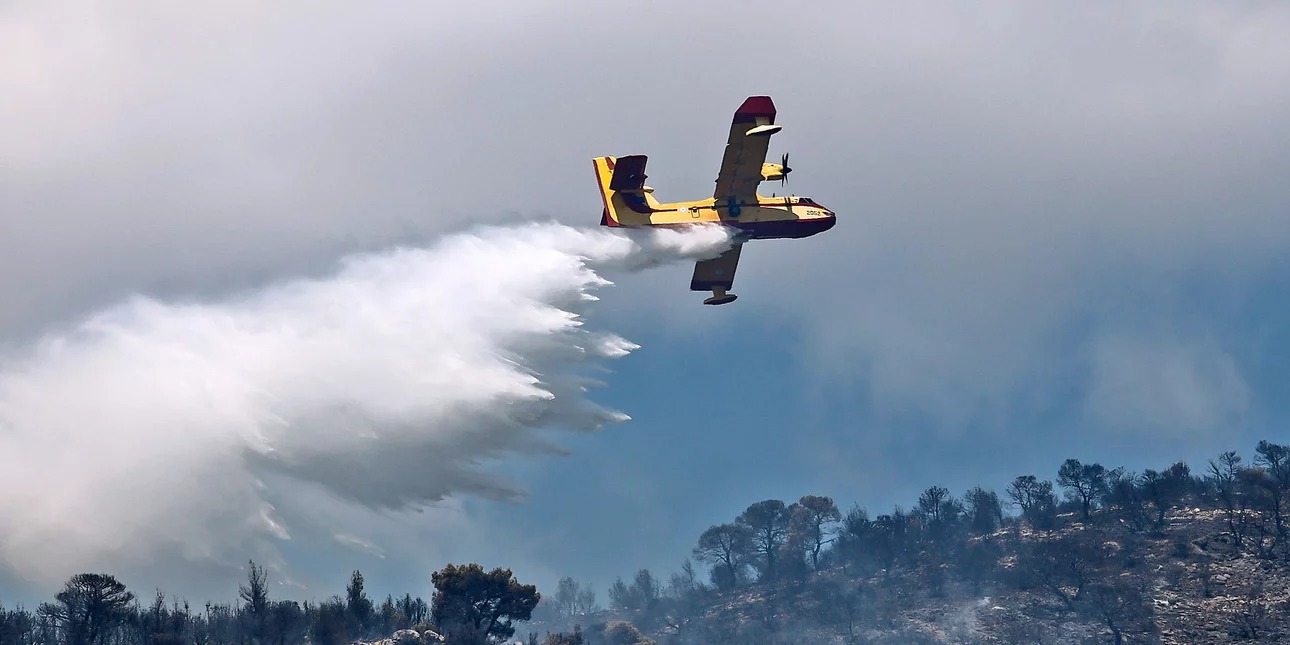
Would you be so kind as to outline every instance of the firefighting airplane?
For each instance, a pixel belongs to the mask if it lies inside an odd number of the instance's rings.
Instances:
[[[652,196],[653,189],[645,184],[646,155],[595,158],[594,163],[604,205],[600,225],[612,227],[677,227],[700,223],[720,223],[738,230],[736,244],[717,258],[697,262],[689,289],[695,291],[712,291],[713,295],[703,301],[707,306],[733,302],[738,297],[730,292],[743,243],[748,240],[807,237],[831,229],[836,223],[835,213],[807,197],[768,197],[757,194],[757,187],[762,181],[785,180],[791,171],[786,153],[779,164],[765,163],[770,137],[783,126],[774,124],[776,110],[770,96],[753,96],[746,99],[734,115],[713,197],[696,201],[660,203]]]

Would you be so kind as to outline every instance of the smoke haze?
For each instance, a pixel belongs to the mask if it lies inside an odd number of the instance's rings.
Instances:
[[[583,314],[607,280],[603,272],[635,270],[678,259],[711,258],[729,246],[728,232],[720,227],[628,234],[547,224],[482,229],[445,237],[429,248],[403,248],[349,259],[330,277],[281,283],[214,302],[163,302],[138,296],[8,355],[0,369],[0,519],[0,572],[50,587],[75,572],[93,570],[149,572],[153,581],[184,579],[198,570],[238,566],[250,555],[277,563],[275,544],[323,526],[290,522],[312,505],[357,506],[381,512],[415,510],[465,493],[509,501],[521,494],[514,485],[482,470],[487,461],[510,454],[560,451],[541,429],[593,430],[629,417],[591,402],[586,395],[602,362],[628,355],[636,344],[585,324]],[[379,556],[385,549],[333,524],[331,540]]]

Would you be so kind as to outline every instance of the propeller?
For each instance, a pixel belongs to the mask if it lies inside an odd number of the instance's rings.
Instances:
[[[782,155],[781,165],[782,167],[781,186],[786,185],[788,175],[792,169],[788,165],[789,154],[787,152]]]

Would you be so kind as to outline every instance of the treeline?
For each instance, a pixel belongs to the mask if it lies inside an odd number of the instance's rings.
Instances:
[[[1141,562],[1151,538],[1160,538],[1172,512],[1184,506],[1205,509],[1226,529],[1219,541],[1237,551],[1290,561],[1290,447],[1261,440],[1250,463],[1234,452],[1224,452],[1197,474],[1184,462],[1138,472],[1067,459],[1050,479],[1031,474],[1017,476],[1002,493],[977,486],[957,496],[942,486],[927,487],[913,505],[874,515],[858,504],[843,514],[831,497],[810,495],[790,503],[775,499],[757,501],[730,521],[711,526],[698,537],[692,556],[708,570],[702,576],[688,560],[665,584],[648,570],[640,570],[629,583],[619,578],[608,591],[610,610],[626,614],[646,631],[669,634],[671,642],[778,642],[757,634],[785,629],[784,614],[853,634],[863,624],[887,624],[908,600],[910,582],[929,598],[944,597],[948,585],[960,585],[964,593],[981,592],[984,585],[1013,590],[1034,590],[1050,603],[1049,612],[1076,612],[1105,624],[1114,635],[1150,628],[1149,590],[1123,574]],[[585,603],[558,603],[562,618],[570,623],[590,619]],[[581,585],[569,578],[562,582],[565,600],[576,597]],[[1184,560],[1192,546],[1181,539],[1173,551]],[[1101,547],[1113,533],[1117,550],[1112,554]],[[758,598],[739,607],[738,598]],[[777,602],[795,602],[790,612]]]
[[[355,570],[343,596],[335,596],[319,602],[270,599],[265,569],[250,561],[247,582],[240,586],[237,601],[230,603],[211,603],[194,609],[186,600],[168,599],[160,590],[146,605],[112,575],[87,573],[72,576],[51,603],[42,603],[35,612],[0,608],[0,644],[9,645],[178,645],[194,643],[213,645],[240,645],[250,643],[281,645],[305,642],[337,644],[378,635],[384,636],[429,621],[428,603],[409,594],[397,599],[389,595],[378,605],[367,597],[361,572]]]
[[[508,569],[486,571],[478,564],[450,565],[430,576],[436,590],[430,604],[409,594],[375,603],[366,594],[362,573],[355,570],[344,593],[319,602],[270,599],[266,571],[252,561],[236,602],[193,607],[185,600],[169,599],[159,590],[148,605],[143,603],[111,574],[81,573],[70,578],[52,602],[43,603],[34,611],[0,608],[0,645],[286,645],[291,644],[338,645],[401,634],[400,645],[427,645],[438,642],[469,644],[492,642],[513,635],[515,621],[528,621],[540,598],[534,586],[519,584]]]

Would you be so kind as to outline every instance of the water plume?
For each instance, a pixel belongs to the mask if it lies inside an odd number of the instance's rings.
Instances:
[[[292,538],[291,501],[330,499],[378,510],[409,510],[465,493],[512,500],[513,485],[481,470],[479,465],[504,455],[554,450],[543,429],[593,430],[628,417],[595,404],[586,394],[596,382],[587,375],[600,363],[628,355],[637,346],[616,334],[590,327],[582,316],[595,291],[610,285],[602,270],[635,270],[667,261],[713,257],[729,246],[729,232],[719,227],[630,233],[547,224],[487,228],[448,236],[427,248],[403,248],[345,259],[335,274],[323,278],[283,282],[214,302],[164,302],[136,296],[4,358],[0,376],[0,570],[46,586],[84,570],[145,570],[160,562],[193,568],[244,561],[247,553],[271,553],[275,544]],[[275,494],[275,481],[321,488],[324,497]]]

